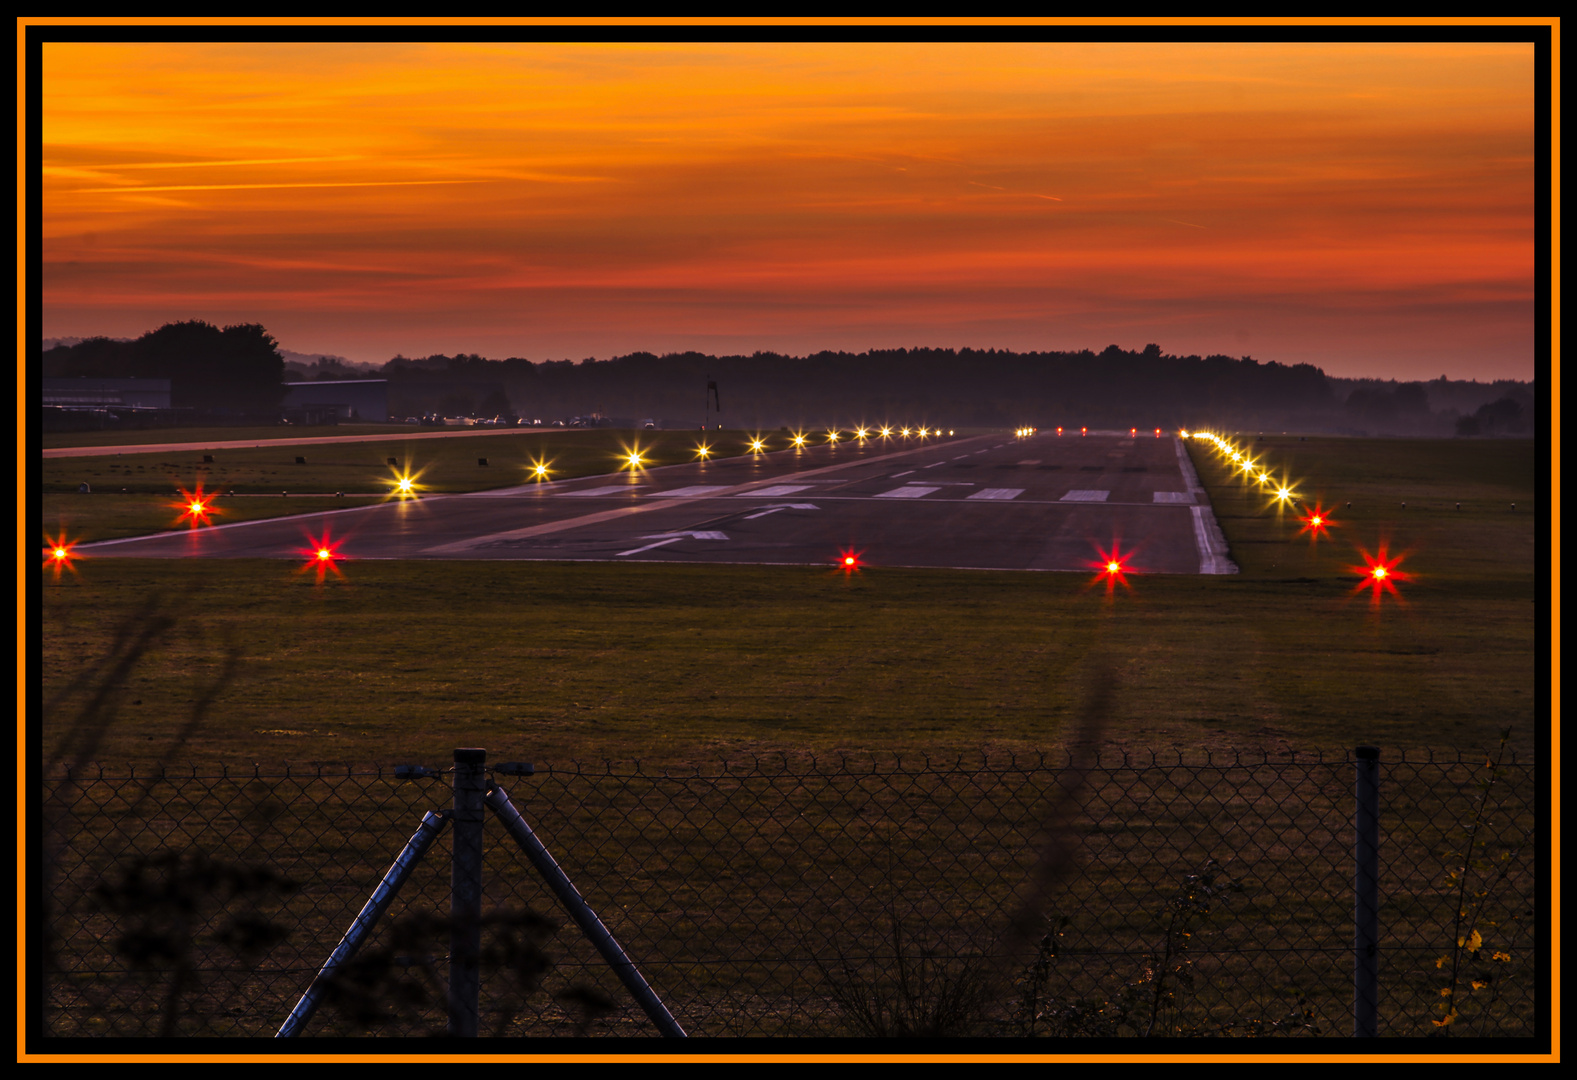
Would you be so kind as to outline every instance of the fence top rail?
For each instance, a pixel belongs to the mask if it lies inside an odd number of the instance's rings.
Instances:
[[[1360,759],[1354,748],[1341,751],[1187,750],[1172,747],[1164,751],[1106,747],[1079,759],[1070,751],[1006,753],[933,757],[923,752],[877,756],[778,754],[689,765],[648,767],[640,761],[571,762],[560,766],[537,764],[536,777],[620,777],[636,779],[736,779],[787,776],[896,776],[1041,772],[1079,767],[1102,772],[1166,769],[1292,768],[1353,765]],[[441,766],[419,777],[396,776],[402,765],[327,765],[319,763],[172,764],[122,765],[93,762],[78,766],[55,762],[45,766],[45,782],[122,779],[167,780],[332,780],[360,778],[378,780],[440,779],[451,770]],[[1380,752],[1381,765],[1483,766],[1489,761],[1484,750],[1428,749]],[[1500,767],[1534,770],[1538,762],[1531,757],[1521,759],[1513,749]]]

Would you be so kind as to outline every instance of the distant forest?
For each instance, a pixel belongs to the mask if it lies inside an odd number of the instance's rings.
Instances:
[[[275,347],[272,360],[259,365],[256,345],[273,342],[260,327],[215,327],[175,323],[130,342],[99,338],[55,346],[40,355],[44,375],[141,375],[173,378],[177,400],[199,396],[180,389],[184,380],[203,384],[202,399],[210,403],[223,384],[257,404],[263,366],[280,379],[387,378],[392,415],[503,415],[546,420],[595,415],[632,423],[650,419],[668,427],[698,426],[707,407],[707,382],[718,384],[711,420],[732,427],[769,429],[885,422],[959,427],[1070,426],[1174,429],[1191,425],[1364,434],[1528,434],[1536,430],[1536,382],[1338,380],[1309,364],[1286,365],[1240,357],[1166,354],[1154,343],[1139,351],[1016,352],[1002,350],[905,349],[817,353],[803,358],[763,352],[718,357],[694,352],[658,356],[645,351],[603,360],[492,360],[468,354],[394,358],[382,365],[356,365],[338,357],[284,359]],[[217,353],[205,364],[196,362],[193,349],[203,340],[218,343],[230,335],[249,344],[245,389],[238,357]],[[160,358],[160,338],[181,349]]]

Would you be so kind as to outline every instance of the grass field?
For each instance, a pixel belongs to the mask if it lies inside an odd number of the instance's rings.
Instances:
[[[59,965],[47,1008],[56,1032],[145,1035],[179,983],[160,966],[128,973],[94,891],[146,854],[198,852],[275,869],[306,887],[256,904],[293,934],[264,959],[237,955],[217,913],[188,946],[207,960],[176,1033],[228,1035],[272,1032],[378,879],[423,808],[445,803],[444,779],[413,784],[310,765],[448,764],[457,745],[555,768],[508,786],[567,870],[695,1034],[852,1034],[816,962],[850,962],[876,981],[893,977],[887,917],[902,903],[911,936],[951,978],[978,959],[1030,872],[1056,774],[1003,764],[1014,751],[1060,749],[1097,672],[1116,676],[1106,742],[1163,766],[1096,770],[1069,827],[1079,869],[1047,903],[1071,920],[1046,992],[1106,1002],[1104,1017],[1146,980],[1188,875],[1219,858],[1242,887],[1195,928],[1194,983],[1161,1030],[1179,1034],[1311,1009],[1326,1036],[1346,1034],[1351,987],[1350,747],[1491,749],[1508,726],[1519,754],[1533,752],[1549,719],[1536,664],[1540,522],[1533,444],[1287,439],[1256,445],[1336,515],[1329,537],[1314,542],[1197,444],[1193,453],[1242,573],[1223,577],[1133,575],[1111,589],[1082,575],[546,563],[343,563],[343,579],[276,562],[89,559],[43,586],[44,760],[107,765],[62,788]],[[1387,771],[1383,1034],[1430,1032],[1457,899],[1445,871],[1461,861],[1483,758],[1393,766]],[[1486,949],[1505,950],[1504,985],[1463,1005],[1462,1033],[1531,1034],[1538,992],[1533,771],[1522,767],[1499,786],[1481,859],[1522,850],[1486,915]],[[558,981],[585,979],[622,1004],[593,1034],[650,1031],[577,936],[565,929],[552,943]],[[495,838],[488,848],[488,903],[557,910],[516,854]],[[390,918],[447,910],[448,861],[436,851]],[[1405,580],[1374,598],[1354,570],[1384,542]],[[572,1017],[538,993],[516,1034],[572,1032]],[[1202,751],[1266,750],[1264,766],[1198,765]],[[927,769],[923,759],[983,758],[996,765]],[[198,764],[165,779],[152,763]],[[371,1034],[324,1017],[318,1030]],[[1335,751],[1327,764],[1286,751]],[[1012,1004],[999,981],[992,1016]]]
[[[1119,681],[1118,721],[1107,737],[1132,746],[1345,748],[1364,741],[1394,747],[1486,746],[1507,725],[1527,752],[1545,722],[1535,660],[1537,512],[1532,442],[1289,440],[1258,444],[1311,492],[1339,507],[1331,537],[1312,545],[1290,513],[1279,518],[1198,444],[1193,451],[1242,574],[1225,577],[1134,576],[1112,590],[1078,575],[868,569],[852,577],[819,569],[522,563],[352,563],[320,585],[294,565],[276,562],[90,559],[43,590],[43,665],[46,693],[62,697],[45,721],[44,755],[51,755],[77,674],[108,650],[117,626],[135,625],[154,602],[176,625],[119,688],[120,716],[95,751],[106,762],[163,760],[375,762],[446,759],[453,746],[477,745],[514,758],[698,762],[758,751],[1048,749],[1060,741],[1074,687],[1094,665],[1112,668]],[[175,745],[188,710],[232,643],[241,661],[201,726]],[[1375,600],[1352,570],[1383,543],[1409,579]]]

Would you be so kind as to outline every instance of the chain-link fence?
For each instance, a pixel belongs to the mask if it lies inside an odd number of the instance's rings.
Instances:
[[[494,778],[690,1036],[957,1035],[1047,1036],[1226,1035],[1350,1036],[1354,1029],[1354,758],[1106,755],[1091,763],[1018,757],[967,762],[776,759],[677,773],[609,765]],[[451,806],[448,772],[412,779],[378,771],[54,772],[45,783],[48,922],[42,1008],[47,1035],[258,1036],[277,1032],[428,812]],[[1539,1035],[1534,765],[1451,755],[1390,756],[1379,768],[1378,1034]],[[483,860],[480,1034],[648,1036],[657,1032],[494,816],[487,817]],[[441,833],[303,1030],[303,1035],[422,1035],[446,1029],[452,828]]]

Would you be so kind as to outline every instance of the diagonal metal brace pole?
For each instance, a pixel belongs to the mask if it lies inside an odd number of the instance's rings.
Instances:
[[[299,1035],[317,1009],[328,982],[338,968],[349,962],[394,899],[400,888],[452,816],[450,811],[429,811],[396,859],[330,957],[322,967],[305,993],[275,1036],[287,1039]]]
[[[586,937],[596,948],[664,1037],[686,1037],[686,1033],[663,1004],[618,943],[524,820],[503,789],[495,784],[486,794],[486,801],[550,887]]]

